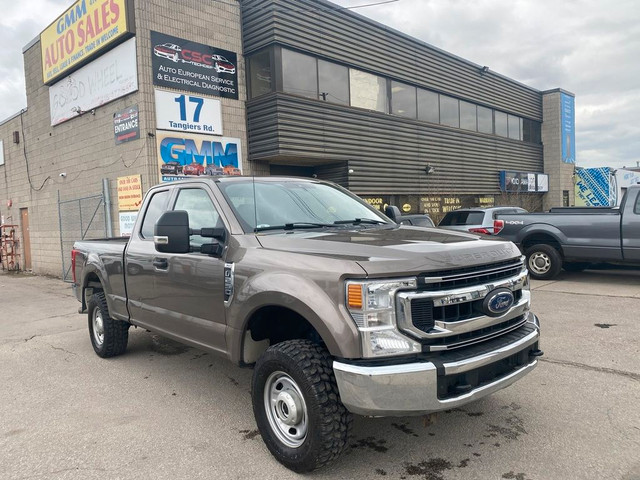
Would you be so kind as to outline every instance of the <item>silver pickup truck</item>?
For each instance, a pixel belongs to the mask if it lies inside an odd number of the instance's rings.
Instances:
[[[494,230],[498,236],[516,243],[526,256],[528,268],[533,279],[553,279],[563,268],[568,271],[578,271],[596,263],[607,263],[640,266],[640,185],[635,185],[628,188],[622,201],[620,207],[568,207],[554,208],[548,213],[512,214],[508,215],[500,214],[494,222]]]
[[[534,369],[539,355],[539,320],[530,310],[529,276],[522,256],[514,243],[479,238],[470,234],[398,225],[346,190],[328,182],[295,178],[212,177],[155,186],[147,192],[131,238],[76,242],[72,254],[74,289],[87,317],[91,343],[98,356],[109,357],[125,353],[130,325],[141,327],[207,352],[219,354],[241,366],[253,366],[252,399],[256,423],[269,450],[285,466],[300,473],[326,464],[345,450],[354,413],[369,416],[421,415],[460,406],[508,386]]]

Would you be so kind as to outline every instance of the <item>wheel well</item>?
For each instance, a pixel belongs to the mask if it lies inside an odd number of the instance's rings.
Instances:
[[[253,313],[247,325],[247,329],[251,334],[251,339],[255,341],[269,340],[270,346],[287,340],[300,339],[306,339],[318,344],[323,344],[324,342],[314,327],[302,316],[296,312],[287,308],[278,306],[268,306],[260,309]]]
[[[103,287],[101,282],[99,278],[95,272],[93,272],[88,274],[87,278],[85,280],[83,288],[82,303],[82,311],[85,311],[87,307],[89,299],[96,291],[102,291]]]
[[[561,255],[563,254],[561,245],[559,241],[551,235],[542,233],[537,233],[529,236],[524,239],[521,244],[524,252],[530,247],[537,244],[545,244],[551,246],[557,250]]]

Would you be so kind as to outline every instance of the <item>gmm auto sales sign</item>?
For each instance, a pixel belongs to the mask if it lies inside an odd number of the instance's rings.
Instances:
[[[85,64],[94,57],[131,36],[133,29],[133,22],[128,19],[131,14],[130,0],[79,0],[40,34],[40,39],[42,56],[43,78],[44,83],[48,85],[52,83],[63,74],[67,74]]]
[[[151,31],[151,36],[153,83],[155,85],[233,99],[238,99],[237,64],[237,57],[236,53],[185,40],[153,31]]]

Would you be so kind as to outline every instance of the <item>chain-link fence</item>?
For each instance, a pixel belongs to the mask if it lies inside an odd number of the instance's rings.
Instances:
[[[62,277],[65,282],[72,282],[71,261],[71,251],[75,241],[94,238],[103,238],[107,236],[107,226],[105,221],[104,198],[102,194],[62,201],[58,191],[58,204],[60,228],[60,237],[62,260]]]

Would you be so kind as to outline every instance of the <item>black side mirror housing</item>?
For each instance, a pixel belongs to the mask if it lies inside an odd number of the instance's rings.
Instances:
[[[201,245],[200,250],[201,253],[217,257],[221,257],[223,250],[223,246],[217,242],[213,242],[213,243]]]
[[[190,249],[190,241],[189,218],[187,211],[166,211],[159,219],[155,225],[154,234],[154,242],[156,250],[163,253],[189,253]]]
[[[397,223],[399,218],[400,216],[401,218],[401,213],[398,207],[396,206],[390,205],[385,208],[385,215],[395,222]]]

